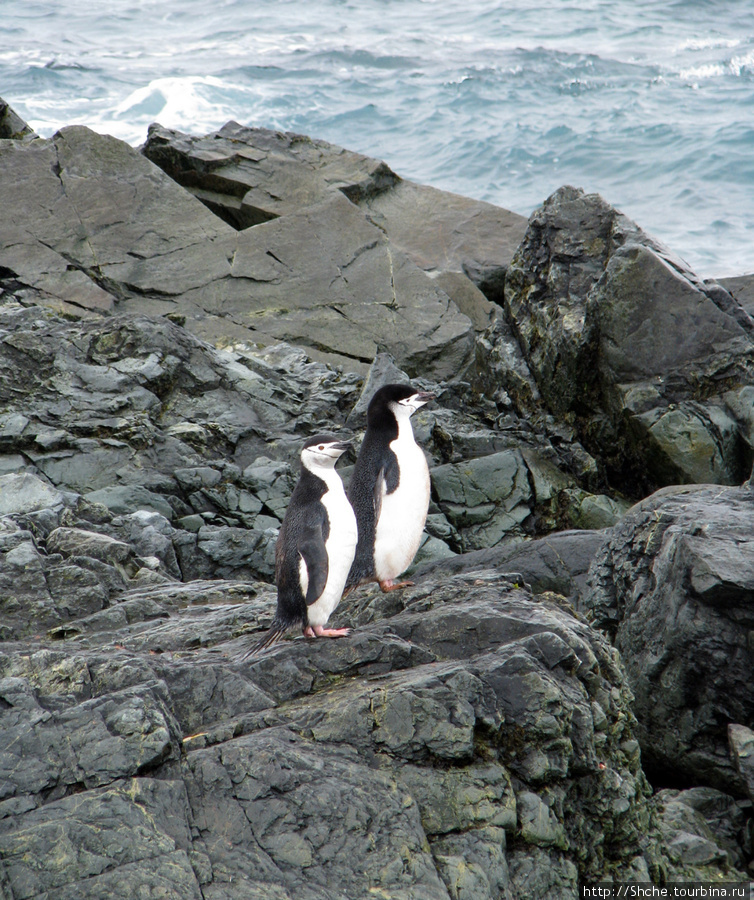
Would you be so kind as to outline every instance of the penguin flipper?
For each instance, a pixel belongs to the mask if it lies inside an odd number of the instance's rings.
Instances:
[[[399,478],[399,466],[395,454],[391,451],[388,456],[388,460],[379,468],[374,486],[373,497],[374,518],[375,526],[379,520],[384,496],[393,493],[398,486]]]
[[[329,562],[324,538],[320,530],[311,529],[312,533],[299,546],[299,552],[306,568],[308,582],[305,594],[305,599],[307,607],[315,603],[323,593],[326,585],[329,573]]]

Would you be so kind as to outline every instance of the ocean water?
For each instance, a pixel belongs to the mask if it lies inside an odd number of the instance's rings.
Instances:
[[[511,0],[308,0],[109,0],[105,5],[86,0],[2,0],[0,11],[0,95],[44,137],[67,124],[84,124],[139,146],[151,122],[203,135],[228,121],[302,133],[383,159],[401,176],[487,201],[527,215],[558,187],[569,183],[600,194],[683,258],[704,278],[754,272],[754,12],[750,0]]]

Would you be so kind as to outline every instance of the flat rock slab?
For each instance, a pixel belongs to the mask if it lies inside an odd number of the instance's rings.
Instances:
[[[480,329],[499,314],[505,271],[526,230],[526,219],[503,208],[400,179],[385,163],[322,141],[300,135],[246,127],[231,121],[216,132],[198,137],[153,125],[143,148],[143,153],[235,227],[244,229],[276,217],[290,215],[340,192],[362,209],[384,232],[392,245],[405,253],[422,270],[430,273],[440,286]]]
[[[500,207],[408,181],[402,180],[386,189],[364,197],[359,203],[385,229],[392,242],[406,251],[422,269],[439,277],[447,273],[462,273],[487,297],[502,305],[502,291],[506,270],[526,231],[527,219]]]
[[[9,474],[0,476],[0,516],[12,514],[22,514],[48,508],[63,503],[63,495],[48,483],[31,474]]]
[[[477,570],[493,568],[500,572],[510,573],[513,582],[519,575],[522,582],[527,584],[535,594],[553,592],[576,602],[584,589],[591,564],[597,552],[609,538],[609,529],[602,530],[561,531],[536,540],[504,544],[496,547],[459,554],[451,558],[435,561],[419,568],[416,576],[432,573],[435,577],[441,573],[448,575],[462,573],[468,574]]]
[[[188,328],[218,345],[244,341],[266,345],[284,339],[307,346],[312,356],[365,368],[382,346],[410,373],[458,378],[473,361],[473,325],[430,278],[340,191],[323,191],[274,221],[238,232],[127,144],[80,127],[63,128],[52,139],[27,142],[7,141],[0,144],[0,180],[6,187],[9,214],[0,225],[0,264],[17,289],[33,290],[35,299],[72,312],[109,313],[117,309],[180,316]]]

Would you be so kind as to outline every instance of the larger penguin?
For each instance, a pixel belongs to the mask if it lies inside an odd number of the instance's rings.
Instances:
[[[265,637],[240,658],[246,658],[278,641],[289,627],[299,624],[308,637],[341,637],[350,630],[326,628],[326,623],[340,601],[355,552],[357,537],[356,519],[334,464],[350,445],[331,435],[322,434],[306,440],[301,452],[301,474],[293,493],[280,530],[276,546],[277,612]]]
[[[418,409],[435,397],[431,393],[419,391],[409,385],[391,384],[378,389],[369,403],[367,414],[367,430],[352,476],[348,493],[358,523],[358,541],[355,558],[346,583],[347,590],[368,581],[377,581],[384,592],[405,586],[411,582],[396,583],[395,579],[406,570],[413,560],[421,541],[430,498],[430,476],[424,452],[415,442],[410,417]]]

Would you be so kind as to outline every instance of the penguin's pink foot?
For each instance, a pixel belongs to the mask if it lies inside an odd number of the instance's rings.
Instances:
[[[386,579],[388,580],[378,581],[381,591],[386,593],[395,590],[414,585],[414,582],[410,581],[406,581],[397,583],[393,582],[392,579]]]
[[[304,635],[308,637],[329,637],[334,638],[346,636],[350,633],[350,629],[346,628],[334,629],[321,626],[307,626],[304,630]]]

